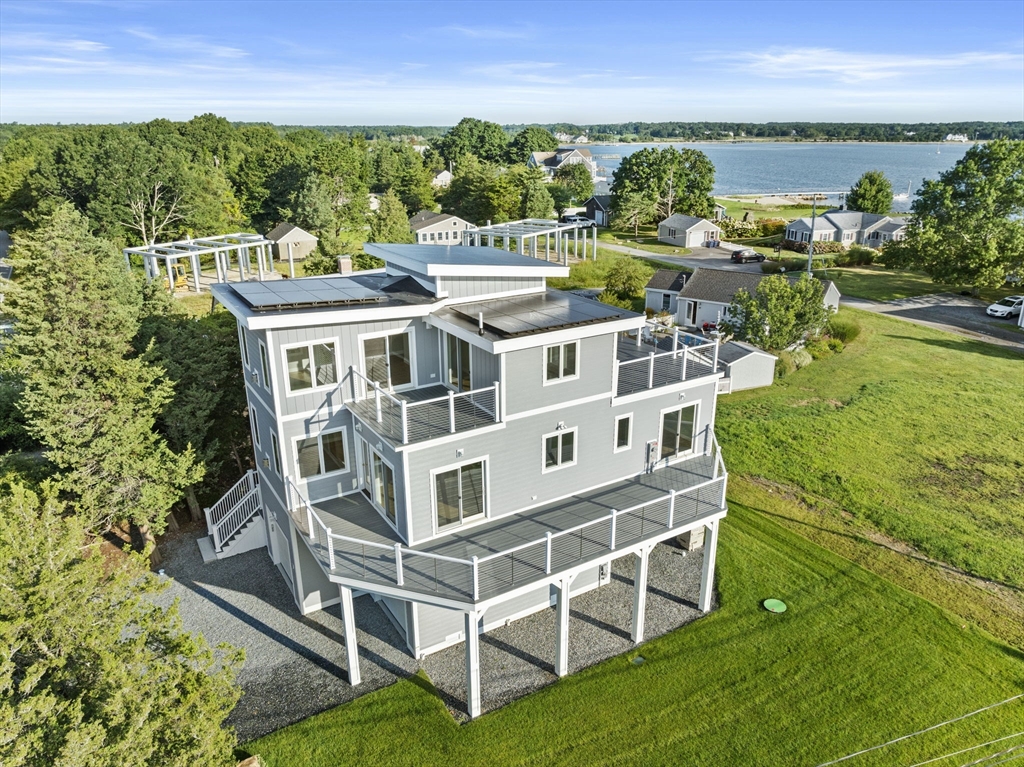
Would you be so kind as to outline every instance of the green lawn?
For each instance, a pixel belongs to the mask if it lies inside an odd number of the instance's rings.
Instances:
[[[924,273],[910,271],[890,270],[880,266],[829,268],[829,278],[833,280],[843,295],[881,301],[887,301],[916,296],[947,292],[958,292],[967,289],[963,286],[957,286],[934,282]],[[979,299],[989,302],[995,302],[1008,295],[1020,292],[1020,288],[1002,287],[1000,288],[984,288],[979,291]]]
[[[843,313],[861,324],[862,335],[840,355],[819,361],[777,382],[771,389],[738,393],[720,400],[716,427],[731,472],[789,486],[834,514],[849,514],[851,524],[866,524],[941,561],[1018,590],[1024,588],[1024,406],[1020,385],[1024,360],[1017,352],[878,315],[844,308]]]
[[[333,765],[369,762],[380,765],[690,764],[713,765],[812,765],[866,748],[1020,694],[1024,677],[1022,655],[940,609],[733,502],[720,539],[718,577],[721,609],[694,624],[639,647],[646,662],[639,667],[631,663],[632,653],[605,661],[461,727],[455,723],[424,678],[401,682],[256,741],[245,748],[272,767]],[[1020,700],[857,758],[856,767],[914,763],[1018,731],[1024,707]],[[768,596],[784,598],[790,610],[773,616],[759,606]],[[975,759],[998,749],[973,752]]]
[[[598,241],[626,246],[658,254],[682,257],[691,254],[691,249],[657,242],[657,225],[647,225],[639,228],[639,234],[635,236],[633,230],[618,230],[607,228],[599,228],[598,233]]]
[[[759,197],[751,196],[736,200],[720,198],[715,198],[717,203],[724,205],[726,209],[726,215],[738,220],[742,219],[745,213],[750,212],[754,218],[782,218],[788,220],[804,217],[810,217],[812,213],[812,205],[787,205],[783,204],[771,205],[761,205],[754,202]],[[828,209],[824,203],[819,202],[817,209],[819,214]]]

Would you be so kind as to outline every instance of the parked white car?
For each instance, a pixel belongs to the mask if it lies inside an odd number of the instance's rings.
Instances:
[[[1003,318],[1016,316],[1020,315],[1024,306],[1024,296],[1017,295],[1015,296],[1009,296],[987,307],[986,312],[990,316]]]

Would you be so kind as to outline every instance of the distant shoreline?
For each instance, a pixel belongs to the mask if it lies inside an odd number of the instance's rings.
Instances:
[[[719,145],[773,143],[810,144],[814,145],[823,144],[856,144],[914,146],[942,145],[953,146],[969,146],[976,143],[982,144],[988,141],[984,139],[966,142],[952,141],[894,141],[836,140],[816,141],[779,138],[745,138],[741,139],[717,140],[657,139],[647,141],[625,142],[591,142],[583,144],[564,145],[568,147],[613,146],[629,146],[666,143],[670,144],[677,143]]]

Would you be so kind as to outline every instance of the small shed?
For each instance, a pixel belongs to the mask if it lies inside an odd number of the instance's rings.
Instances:
[[[719,346],[718,360],[720,368],[724,369],[725,377],[729,382],[727,391],[737,391],[746,389],[770,386],[774,381],[776,357],[747,343],[736,341],[730,341]]]
[[[594,195],[584,203],[587,213],[587,217],[599,226],[610,226],[611,202],[611,195]]]
[[[658,241],[689,248],[707,246],[709,242],[720,241],[721,231],[717,225],[705,219],[681,214],[673,214],[658,225]]]
[[[650,309],[657,313],[668,312],[674,315],[677,310],[678,296],[685,284],[687,277],[687,272],[667,269],[658,269],[645,288],[646,303],[645,308]]]
[[[274,243],[272,247],[273,255],[277,260],[302,260],[316,249],[318,241],[317,237],[290,223],[282,223],[268,234],[267,238]]]

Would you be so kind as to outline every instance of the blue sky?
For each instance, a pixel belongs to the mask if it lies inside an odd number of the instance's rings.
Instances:
[[[384,124],[449,125],[466,115],[507,123],[733,120],[937,121],[941,120],[1024,120],[1024,2],[725,2],[371,2],[53,2],[0,0],[0,122],[107,122],[182,119],[210,111],[234,120],[263,120],[287,124]]]

